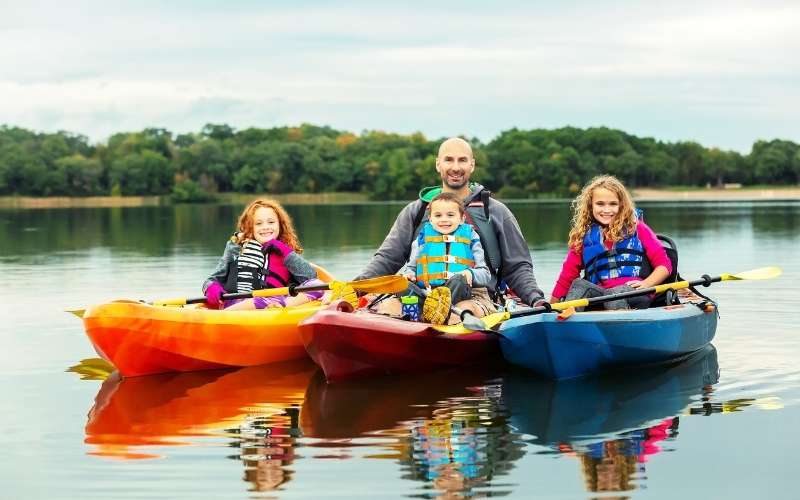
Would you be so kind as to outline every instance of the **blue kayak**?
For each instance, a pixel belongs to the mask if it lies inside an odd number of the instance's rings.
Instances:
[[[502,324],[500,342],[504,357],[510,363],[524,367],[551,379],[565,379],[635,365],[658,363],[686,356],[707,346],[715,336],[718,313],[711,303],[684,303],[670,306],[638,310],[596,311],[576,313],[562,321],[556,312],[513,318]]]

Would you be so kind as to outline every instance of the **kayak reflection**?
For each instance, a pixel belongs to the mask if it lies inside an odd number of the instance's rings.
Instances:
[[[233,458],[242,460],[245,468],[245,479],[258,491],[270,489],[287,480],[289,475],[282,467],[292,461],[295,440],[299,433],[298,422],[300,405],[307,385],[316,368],[308,359],[290,362],[228,370],[216,370],[122,378],[115,372],[104,381],[96,397],[85,428],[85,443],[92,445],[88,454],[117,459],[142,459],[163,457],[165,447],[196,444],[201,437],[222,435],[234,438],[234,446],[240,448],[239,456]]]
[[[501,403],[498,374],[490,369],[458,368],[424,375],[384,377],[327,384],[322,373],[318,373],[309,385],[301,413],[301,425],[304,436],[322,439],[316,446],[342,445],[349,440],[364,436],[387,437],[392,438],[384,444],[388,452],[370,458],[395,460],[400,464],[403,478],[424,482],[426,490],[432,488],[447,496],[458,498],[476,495],[475,488],[491,487],[491,479],[510,470],[514,461],[523,456],[523,444],[510,433],[507,414]]]
[[[634,479],[644,479],[644,465],[650,456],[660,452],[664,441],[677,435],[679,416],[694,405],[706,403],[719,379],[719,369],[715,347],[709,347],[678,363],[641,369],[631,372],[558,381],[533,378],[528,374],[512,373],[505,378],[502,391],[504,400],[512,414],[510,420],[513,430],[528,436],[531,442],[550,448],[556,452],[579,458],[588,491],[625,491],[634,489]]]

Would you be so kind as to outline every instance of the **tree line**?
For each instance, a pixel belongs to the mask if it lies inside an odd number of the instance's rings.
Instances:
[[[377,200],[414,198],[420,187],[439,183],[434,167],[439,138],[431,140],[420,133],[408,135],[369,130],[359,134],[306,124],[297,127],[253,128],[238,130],[224,124],[207,124],[199,133],[175,134],[161,127],[115,134],[105,143],[91,144],[86,136],[67,132],[39,133],[18,127],[0,125],[0,195],[57,196],[134,195],[171,195],[175,201],[208,201],[220,192],[280,193],[362,192]],[[721,186],[730,182],[745,185],[796,185],[800,180],[800,145],[787,140],[756,141],[749,154],[704,147],[696,142],[664,142],[603,127],[585,129],[566,127],[557,129],[505,130],[487,144],[471,138],[478,167],[473,177],[504,198],[571,196],[592,176],[602,173],[614,174],[630,187]]]

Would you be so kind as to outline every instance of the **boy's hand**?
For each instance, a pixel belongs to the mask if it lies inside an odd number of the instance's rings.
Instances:
[[[465,276],[466,281],[468,285],[468,286],[472,287],[473,276],[471,271],[467,269],[460,272],[461,275]]]
[[[414,273],[407,273],[403,274],[404,279],[405,278],[410,282],[416,282],[416,277]]]

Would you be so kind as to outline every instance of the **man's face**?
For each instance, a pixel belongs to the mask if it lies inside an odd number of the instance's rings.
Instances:
[[[435,230],[441,234],[452,234],[463,221],[464,223],[464,218],[457,203],[450,201],[438,200],[431,203],[430,210],[430,221]]]
[[[440,175],[444,185],[453,190],[458,190],[464,188],[468,183],[475,166],[474,159],[471,151],[468,146],[464,143],[453,141],[444,144],[441,149],[436,161],[436,170]]]

